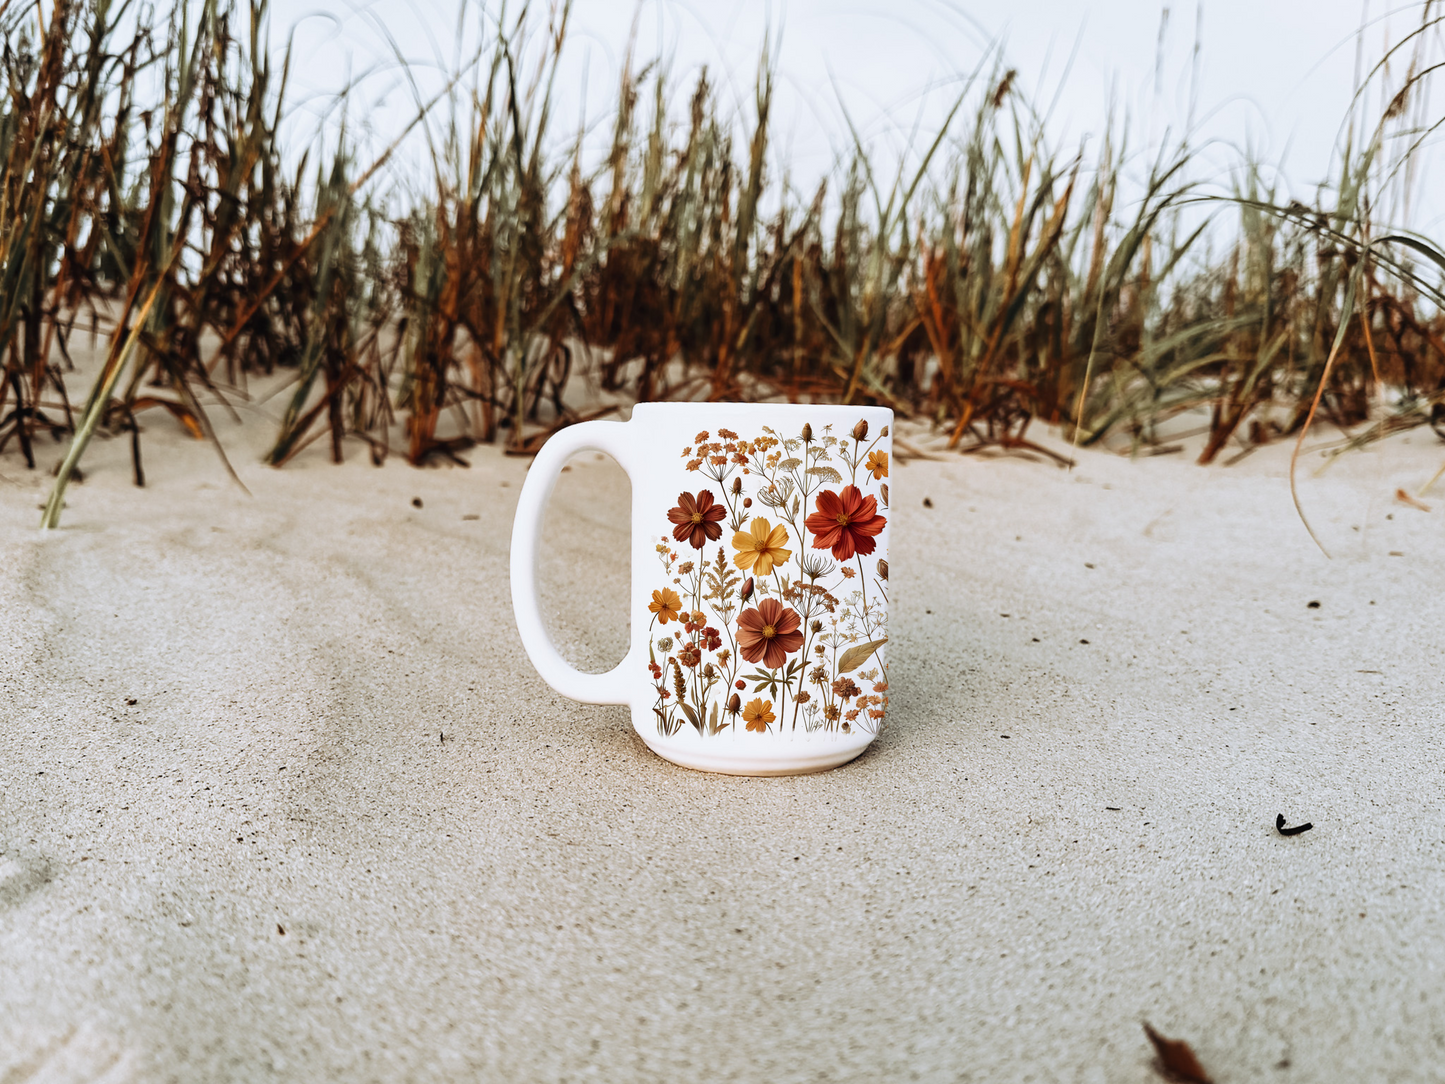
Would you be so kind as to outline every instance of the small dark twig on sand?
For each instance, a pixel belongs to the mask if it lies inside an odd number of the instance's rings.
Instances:
[[[1283,836],[1291,836],[1303,833],[1312,829],[1312,823],[1308,822],[1289,828],[1285,827],[1285,816],[1282,814],[1278,814],[1275,825],[1279,834]]]

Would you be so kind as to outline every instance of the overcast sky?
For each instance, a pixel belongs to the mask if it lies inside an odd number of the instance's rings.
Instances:
[[[1015,0],[1010,4],[962,0],[585,0],[576,0],[558,96],[558,138],[576,131],[579,115],[605,126],[634,21],[640,58],[664,57],[677,89],[671,100],[680,111],[698,69],[706,64],[725,99],[750,113],[753,76],[765,37],[776,41],[779,90],[774,129],[776,150],[801,188],[826,170],[848,138],[840,100],[871,143],[905,143],[915,122],[926,132],[938,119],[966,77],[999,50],[1039,109],[1054,105],[1049,131],[1058,149],[1071,150],[1102,131],[1111,102],[1118,117],[1128,115],[1136,143],[1185,128],[1193,86],[1196,143],[1213,143],[1221,174],[1237,158],[1227,147],[1249,147],[1266,163],[1283,165],[1290,193],[1308,199],[1325,176],[1355,84],[1359,30],[1366,69],[1419,20],[1420,4],[1388,4],[1380,0],[1107,0]],[[389,62],[393,46],[411,61],[420,81],[453,63],[458,44],[456,0],[320,0],[312,15],[296,20],[294,91],[326,94],[355,74],[374,69],[357,93],[352,124],[370,122],[381,134],[401,123],[412,98]],[[1428,206],[1415,224],[1428,227],[1435,210]],[[486,12],[495,20],[498,3],[471,9]],[[1193,76],[1196,35],[1199,43],[1197,85]]]

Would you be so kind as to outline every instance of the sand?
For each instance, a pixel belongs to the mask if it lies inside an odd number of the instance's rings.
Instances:
[[[147,430],[149,488],[131,486],[125,441],[96,442],[58,532],[35,531],[48,475],[0,459],[0,1081],[1149,1081],[1157,1079],[1140,1021],[1188,1041],[1217,1081],[1438,1080],[1445,1049],[1445,779],[1444,499],[1428,514],[1393,499],[1435,472],[1445,448],[1424,429],[1340,461],[1302,490],[1331,561],[1302,530],[1285,485],[1286,450],[1268,448],[1229,468],[1087,451],[1072,472],[1018,458],[902,462],[894,468],[892,716],[886,733],[858,761],[823,775],[766,780],[705,776],[650,755],[620,709],[577,706],[552,693],[528,666],[511,621],[506,569],[511,512],[528,463],[481,448],[468,469],[372,468],[359,445],[339,469],[315,446],[283,472],[257,465],[265,428],[220,426],[251,497],[229,483],[211,451],[153,415]],[[564,475],[553,508],[547,600],[564,654],[595,670],[621,658],[625,640],[627,481],[611,463],[586,456]],[[1289,839],[1275,833],[1276,814],[1315,828]]]

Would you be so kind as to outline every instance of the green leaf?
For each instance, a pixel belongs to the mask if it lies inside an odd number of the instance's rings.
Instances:
[[[843,674],[858,668],[878,649],[887,643],[887,637],[857,645],[844,652],[838,663],[838,673]]]
[[[766,688],[771,695],[776,695],[777,687],[781,678],[777,673],[763,670],[759,668],[750,674],[743,675],[743,680],[756,683],[753,689],[754,692],[761,692]]]

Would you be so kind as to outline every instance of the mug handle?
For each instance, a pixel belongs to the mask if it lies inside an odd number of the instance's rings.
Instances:
[[[579,452],[594,451],[609,455],[628,472],[633,443],[627,422],[592,421],[570,425],[551,436],[535,456],[519,495],[512,536],[510,574],[515,619],[523,646],[539,675],[559,694],[584,703],[629,705],[626,676],[631,651],[617,667],[603,674],[589,674],[578,671],[561,656],[547,633],[538,597],[535,573],[537,549],[543,513],[566,460]]]

